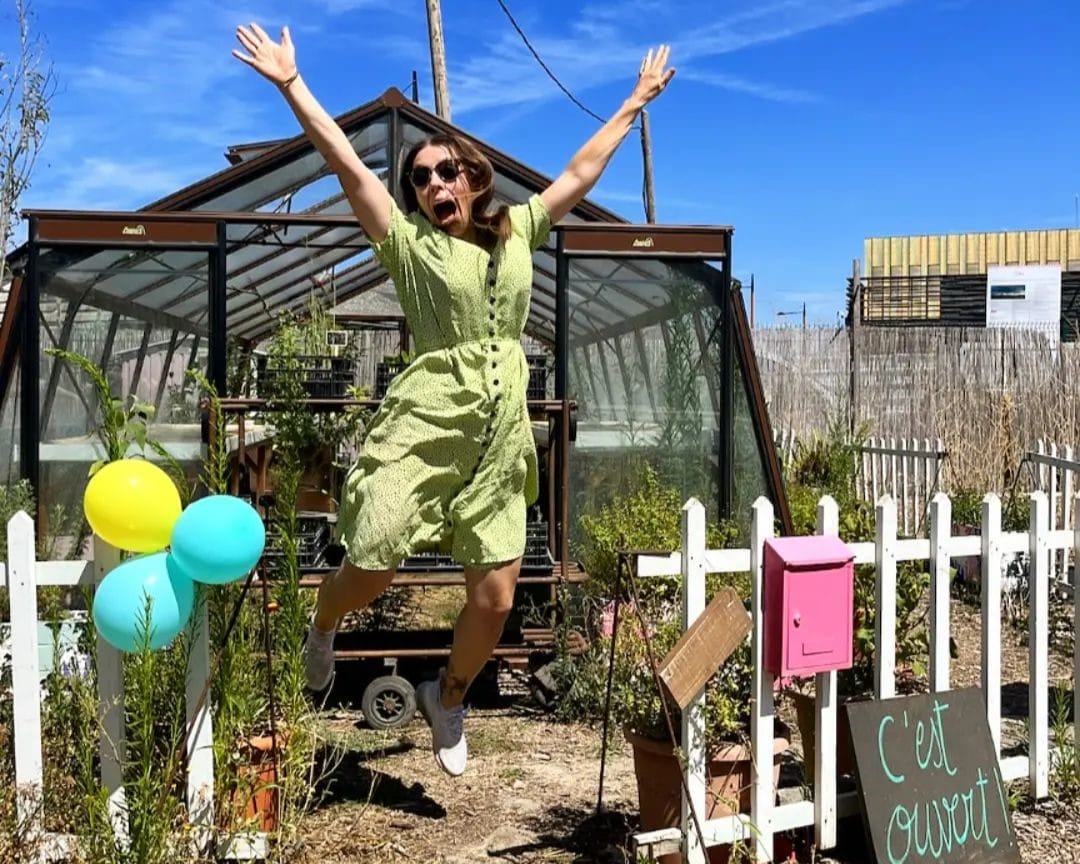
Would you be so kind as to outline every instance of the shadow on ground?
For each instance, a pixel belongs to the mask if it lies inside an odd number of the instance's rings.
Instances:
[[[532,852],[549,852],[556,850],[572,854],[574,864],[612,864],[625,861],[629,837],[637,827],[636,815],[617,810],[604,810],[598,815],[595,810],[564,806],[554,806],[527,822],[524,827],[537,838],[532,842],[487,853],[492,860],[517,861]]]
[[[346,751],[329,766],[324,760],[320,765],[318,773],[322,778],[315,788],[322,807],[345,803],[368,803],[384,808],[412,814],[427,819],[443,819],[447,816],[445,808],[427,794],[422,784],[415,782],[407,786],[400,779],[368,767],[365,763],[370,759],[408,752],[415,746],[403,741],[391,747],[371,752]]]

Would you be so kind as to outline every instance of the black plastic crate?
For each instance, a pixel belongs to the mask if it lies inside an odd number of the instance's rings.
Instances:
[[[547,399],[548,357],[545,353],[537,355],[526,355],[529,367],[529,378],[527,392],[527,400],[542,400]]]
[[[345,398],[354,380],[353,360],[349,357],[297,355],[295,359],[297,366],[296,373],[303,388],[309,398]],[[257,378],[259,393],[263,398],[273,398],[275,385],[285,371],[279,366],[273,365],[270,357],[263,355],[256,357]]]
[[[382,362],[377,364],[376,369],[375,398],[379,399],[383,398],[392,380],[405,369],[408,364],[403,361],[397,361],[395,362]]]
[[[433,551],[414,554],[402,562],[398,569],[405,572],[430,572],[460,569],[451,555]]]
[[[526,546],[522,564],[522,568],[533,569],[552,569],[555,563],[548,546],[548,524],[544,521],[536,521],[527,523],[526,530]]]
[[[300,569],[306,571],[333,569],[328,559],[328,550],[332,543],[335,518],[332,514],[320,513],[303,513],[297,515],[297,558]],[[263,558],[266,563],[273,564],[280,560],[283,554],[280,544],[280,532],[275,522],[271,519],[266,526],[266,539]]]

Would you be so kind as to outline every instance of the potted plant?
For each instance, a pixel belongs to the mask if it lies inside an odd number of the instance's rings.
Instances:
[[[593,660],[605,663],[610,651],[610,622],[603,613],[617,596],[621,603],[612,672],[612,719],[632,748],[637,779],[641,830],[678,826],[681,801],[681,740],[671,741],[667,714],[677,735],[681,728],[681,713],[659,688],[644,638],[647,630],[652,658],[658,664],[682,635],[681,585],[678,579],[652,579],[636,581],[632,595],[619,579],[619,550],[679,550],[681,543],[682,494],[673,486],[661,482],[657,469],[643,460],[629,491],[612,496],[596,513],[581,517],[584,538],[583,562],[590,578],[584,587],[591,594],[597,613],[591,625],[596,637],[588,653]],[[706,685],[704,718],[709,758],[709,793],[705,820],[748,810],[752,761],[749,743],[752,696],[751,646],[747,640],[725,661]],[[565,699],[576,706],[589,702],[584,691],[597,689],[588,683],[604,676],[589,675],[590,662],[581,660],[576,683],[563,672]],[[750,595],[749,573],[708,575],[706,582],[707,601],[722,587],[732,586],[747,603]],[[738,537],[736,526],[716,520],[707,526],[707,547],[714,549],[732,545]],[[773,742],[773,782],[778,784],[780,759],[791,739],[783,725],[778,723]],[[727,862],[731,849],[721,845],[710,850],[710,862]],[[661,858],[666,862],[678,862],[678,855]]]
[[[681,777],[685,743],[681,739],[681,711],[657,685],[641,629],[641,618],[629,614],[619,621],[614,665],[612,715],[632,749],[637,787],[641,831],[679,826],[682,791]],[[751,647],[748,639],[725,661],[706,685],[704,715],[705,741],[708,754],[706,812],[701,816],[705,821],[750,810],[753,758],[749,740],[752,698],[752,668]],[[681,616],[671,609],[659,616],[643,615],[649,627],[653,658],[659,663],[682,635]],[[791,743],[786,727],[777,720],[772,745],[772,782],[775,790],[779,784],[781,758]],[[723,864],[730,859],[731,846],[721,845],[709,848],[710,864]],[[665,864],[675,864],[682,859],[677,854],[659,858]],[[669,717],[676,736],[673,743],[668,722]]]
[[[320,399],[345,399],[354,381],[356,351],[346,332],[335,329],[334,318],[313,300],[309,302],[305,316],[301,319],[288,314],[282,316],[277,323],[269,353],[255,355],[256,378],[262,396],[269,398],[280,397],[282,389],[297,383],[307,398]],[[293,379],[283,383],[281,378]]]

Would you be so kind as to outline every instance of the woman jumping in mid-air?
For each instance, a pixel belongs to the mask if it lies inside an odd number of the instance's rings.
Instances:
[[[465,692],[494,652],[512,605],[526,540],[526,509],[538,498],[537,459],[526,402],[528,368],[521,342],[532,290],[532,254],[547,238],[551,227],[581,201],[593,187],[642,109],[665,89],[675,72],[666,68],[669,48],[647,52],[631,95],[609,121],[580,149],[560,176],[542,192],[517,205],[489,210],[493,197],[493,170],[487,159],[462,136],[436,135],[413,146],[402,165],[403,210],[357,154],[342,130],[314,98],[297,69],[293,42],[286,27],[278,44],[254,23],[235,34],[245,50],[232,52],[278,87],[306,134],[336,174],[375,255],[390,274],[415,342],[416,360],[393,380],[369,425],[362,454],[345,479],[338,524],[339,539],[346,549],[345,564],[322,582],[305,649],[306,682],[312,690],[323,691],[333,679],[333,636],[343,616],[370,603],[391,584],[398,563],[420,549],[443,546],[464,569],[468,599],[456,622],[450,658],[438,678],[417,686],[417,705],[431,727],[435,758],[447,774],[462,774],[468,757],[463,727]]]

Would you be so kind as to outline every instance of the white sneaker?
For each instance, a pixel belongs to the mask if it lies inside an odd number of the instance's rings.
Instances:
[[[450,709],[443,707],[440,696],[440,679],[422,682],[416,689],[417,706],[432,730],[432,748],[437,762],[444,771],[452,776],[460,776],[465,770],[467,758],[467,745],[463,729],[463,725],[467,710],[463,705]]]
[[[314,623],[314,616],[312,614],[304,647],[304,664],[307,687],[312,691],[321,692],[329,686],[333,678],[335,661],[333,644],[336,628],[328,632],[318,629]]]

